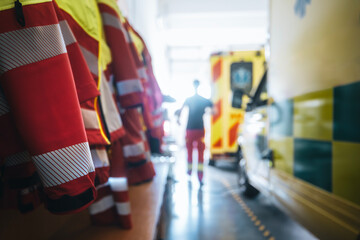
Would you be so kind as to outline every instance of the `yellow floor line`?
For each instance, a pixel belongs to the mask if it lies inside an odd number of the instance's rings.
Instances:
[[[270,231],[266,229],[266,226],[261,223],[261,222],[248,206],[246,204],[238,194],[236,194],[236,192],[231,189],[231,186],[227,180],[221,179],[220,180],[225,187],[229,190],[230,190],[232,196],[239,204],[252,221],[259,231],[263,233],[263,236],[269,240],[276,240],[275,237],[271,236],[271,235]]]

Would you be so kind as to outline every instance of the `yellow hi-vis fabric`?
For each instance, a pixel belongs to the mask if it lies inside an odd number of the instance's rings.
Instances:
[[[189,163],[187,164],[188,170],[192,170],[193,164],[191,163]]]
[[[98,65],[98,84],[97,88],[100,89],[100,84],[102,80],[102,72],[106,69],[106,65],[111,62],[111,53],[108,47],[105,42],[102,29],[102,22],[100,14],[96,0],[83,0],[79,1],[67,0],[56,0],[56,2],[61,9],[69,14],[81,27],[87,34],[99,42]],[[103,137],[110,145],[110,142],[107,137],[102,127],[100,130]],[[96,98],[94,104],[96,112],[98,112],[97,105],[98,98]],[[98,122],[102,122],[97,114]]]
[[[13,8],[14,8],[15,2],[15,0],[0,0],[0,11],[7,10]],[[22,0],[20,1],[23,6],[27,5],[36,4],[47,2],[51,2],[53,0]]]
[[[135,46],[140,59],[143,61],[143,58],[142,53],[144,49],[144,45],[142,41],[137,34],[136,34],[131,30],[130,29],[129,33],[132,40]]]
[[[99,41],[100,39],[100,29],[101,25],[99,23],[100,15],[98,9],[96,0],[56,0],[57,3],[61,9],[62,9],[74,18],[74,19],[90,36]]]
[[[201,171],[202,173],[203,169],[203,164],[202,163],[198,163],[198,171]]]
[[[69,0],[56,0],[56,1],[60,8],[72,16],[74,20],[78,23],[87,34],[92,37],[99,42],[99,53],[98,57],[99,61],[99,73],[101,73],[100,68],[103,70],[106,70],[106,66],[111,62],[111,53],[109,48],[106,43],[102,28],[102,22],[100,14],[96,0],[83,0],[79,1]],[[102,74],[99,74],[100,79]],[[101,79],[99,81],[99,87],[100,83]]]

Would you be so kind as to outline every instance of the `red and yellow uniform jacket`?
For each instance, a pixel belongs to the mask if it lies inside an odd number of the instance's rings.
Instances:
[[[31,163],[35,167],[46,196],[45,202],[48,209],[54,213],[61,213],[76,212],[85,208],[94,200],[96,193],[93,183],[94,173],[94,166],[91,159],[89,145],[84,128],[77,91],[85,90],[88,83],[84,83],[83,88],[80,80],[75,84],[68,53],[57,15],[52,1],[41,0],[21,1],[22,7],[17,4],[17,11],[14,10],[14,1],[5,0],[0,2],[0,20],[4,23],[0,27],[0,85],[1,89],[0,106],[0,158],[2,163],[11,168],[19,166],[24,173],[31,173]],[[87,95],[81,95],[83,100],[92,98],[96,91]],[[18,180],[23,177],[18,175]]]
[[[118,109],[115,103],[115,91],[113,85],[113,79],[110,67],[113,61],[112,52],[105,41],[105,34],[103,34],[103,26],[96,0],[91,0],[83,1],[74,3],[66,0],[59,0],[57,1],[71,23],[70,25],[82,47],[82,51],[92,74],[101,94],[96,108],[98,116],[100,119],[100,128],[102,136],[106,135],[111,142],[112,148],[118,143],[120,139],[125,133]],[[116,222],[121,226],[125,228],[131,228],[131,223],[130,206],[127,188],[127,180],[125,175],[114,174],[113,168],[117,168],[119,163],[113,160],[110,165],[107,152],[104,145],[94,142],[93,147],[91,151],[97,174],[97,184],[98,197],[93,205],[90,206],[90,210],[91,218],[94,224],[101,225],[111,224]]]
[[[139,64],[141,64],[145,70],[146,77],[143,78],[143,84],[145,91],[144,98],[146,99],[144,109],[144,119],[149,133],[152,138],[158,138],[160,142],[163,136],[163,123],[162,94],[153,72],[151,56],[144,41],[138,32],[133,29],[131,25],[127,21],[126,27],[134,43],[133,46],[135,47]]]
[[[113,78],[117,93],[117,97],[120,103],[123,108],[134,107],[143,103],[143,93],[144,91],[141,80],[138,74],[135,62],[131,53],[128,34],[122,24],[121,19],[123,18],[115,0],[98,0],[98,4],[102,18],[104,28],[104,32],[106,37],[106,41],[110,48],[112,56],[111,71],[112,69]]]
[[[113,155],[113,161],[118,158],[118,161],[125,161],[127,165],[127,176],[130,184],[137,183],[151,179],[155,174],[152,163],[147,158],[148,145],[147,140],[143,138],[144,133],[141,121],[142,117],[136,106],[144,106],[144,92],[143,81],[144,73],[138,69],[137,56],[134,59],[134,46],[129,35],[122,22],[123,18],[115,0],[98,0],[99,7],[103,21],[106,40],[111,50],[113,60],[111,66],[117,99],[126,133],[118,145],[112,147]],[[121,149],[114,149],[121,146]]]

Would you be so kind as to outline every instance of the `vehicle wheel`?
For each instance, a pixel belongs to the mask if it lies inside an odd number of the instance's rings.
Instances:
[[[243,158],[242,153],[240,146],[239,146],[236,156],[234,164],[234,169],[238,171],[239,169],[239,165],[242,158]]]
[[[243,159],[241,159],[238,164],[237,175],[237,182],[240,187],[246,186],[245,185],[247,181],[248,183],[247,174],[246,176],[246,171],[245,160]]]
[[[211,159],[210,159],[208,164],[210,165],[208,166],[215,166],[215,160]]]
[[[249,198],[255,198],[259,193],[260,192],[247,181],[246,185],[245,183],[245,188],[244,195]]]
[[[250,198],[255,198],[259,193],[259,191],[254,187],[250,184],[246,171],[245,159],[241,159],[239,163],[237,174],[237,182],[239,186],[244,188],[243,194],[247,197]]]

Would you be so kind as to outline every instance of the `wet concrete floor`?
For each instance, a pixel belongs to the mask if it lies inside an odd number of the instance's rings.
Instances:
[[[167,223],[166,239],[171,240],[204,240],[258,240],[262,239],[275,240],[310,240],[317,239],[301,226],[273,205],[273,201],[260,193],[255,199],[249,199],[242,195],[242,191],[238,186],[236,182],[236,173],[231,164],[220,164],[216,167],[204,166],[204,185],[200,186],[197,180],[195,171],[190,181],[186,173],[186,158],[185,151],[181,151],[175,155],[176,162],[173,167],[173,181],[171,181],[167,196]]]

